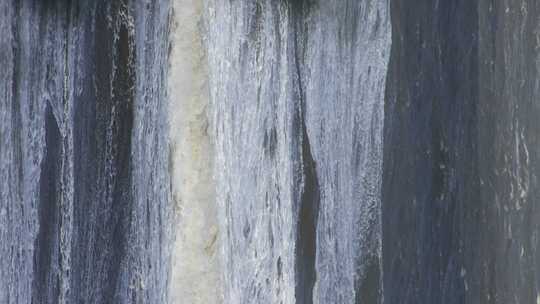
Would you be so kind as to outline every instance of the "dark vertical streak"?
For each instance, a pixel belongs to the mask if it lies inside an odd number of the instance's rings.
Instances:
[[[72,289],[71,300],[76,303],[94,300],[91,296],[93,280],[89,280],[91,253],[87,248],[93,248],[96,239],[92,236],[94,229],[96,215],[95,211],[97,203],[94,195],[98,169],[96,165],[98,158],[97,154],[99,149],[97,137],[96,100],[96,93],[94,89],[94,79],[90,76],[82,74],[73,76],[82,84],[81,94],[76,94],[76,102],[73,108],[74,113],[73,126],[74,203],[73,218],[74,232],[72,242]],[[84,29],[85,34],[79,42],[83,47],[80,55],[87,59],[83,61],[84,70],[89,70],[88,66],[94,62],[90,59],[95,57],[93,47],[94,38],[91,34],[93,29],[91,25],[85,22]],[[95,14],[95,3],[84,5],[78,3],[77,8],[77,18],[89,18],[85,13]],[[81,208],[76,206],[86,206]]]
[[[12,133],[12,142],[14,146],[14,151],[15,163],[19,164],[17,173],[19,184],[16,189],[19,189],[18,197],[22,197],[22,193],[19,193],[24,189],[23,180],[22,148],[21,137],[22,128],[21,115],[21,98],[19,94],[21,71],[21,58],[19,42],[20,40],[19,31],[18,31],[20,19],[17,15],[20,13],[20,3],[15,2],[15,6],[13,20],[13,59],[12,96],[12,111],[11,115]]]
[[[366,258],[364,262],[367,266],[365,273],[362,278],[358,277],[355,283],[355,288],[356,292],[355,299],[355,304],[375,304],[380,303],[381,289],[380,285],[381,273],[381,268],[378,256],[373,256]]]
[[[52,108],[48,105],[46,111],[46,151],[42,164],[40,180],[39,223],[39,231],[35,242],[34,261],[35,277],[34,275],[32,303],[53,303],[58,300],[59,290],[59,247],[60,209],[60,177],[61,179],[60,165],[62,157],[60,147],[62,143],[59,129],[55,118],[52,112]]]
[[[38,216],[39,228],[35,242],[33,262],[34,268],[31,299],[32,303],[55,303],[59,301],[62,281],[62,269],[60,236],[63,223],[61,218],[62,212],[62,163],[66,156],[62,151],[62,147],[65,143],[60,129],[60,124],[54,114],[54,105],[61,105],[64,97],[64,93],[55,91],[58,81],[63,80],[65,71],[57,72],[53,66],[55,59],[65,59],[64,57],[55,58],[53,47],[57,47],[54,40],[50,46],[48,40],[55,35],[66,35],[63,30],[59,33],[55,32],[55,26],[61,23],[64,28],[65,15],[60,14],[65,4],[60,2],[55,3],[45,2],[40,6],[32,7],[40,13],[39,24],[39,42],[34,45],[30,45],[30,52],[40,52],[31,55],[30,62],[36,66],[30,66],[31,69],[40,66],[43,61],[47,63],[43,65],[46,69],[44,82],[47,93],[47,99],[37,91],[29,91],[26,96],[28,100],[19,99],[19,103],[28,103],[29,105],[42,98],[41,102],[46,103],[44,112],[45,136],[44,157],[41,164],[41,170],[39,184]],[[21,73],[29,73],[29,82],[39,82],[39,72],[31,71],[21,71]],[[64,40],[60,53],[66,52]],[[40,88],[39,84],[31,84],[31,87]],[[37,49],[46,46],[44,50],[37,51]]]
[[[129,225],[132,206],[131,191],[131,135],[133,127],[133,93],[132,89],[135,81],[133,72],[131,68],[131,43],[126,24],[122,23],[119,30],[119,39],[117,47],[117,71],[116,76],[113,82],[113,97],[117,98],[114,102],[117,108],[112,114],[113,132],[113,137],[112,141],[115,146],[112,157],[115,159],[117,174],[117,178],[113,183],[114,187],[112,195],[113,203],[113,223],[112,244],[114,248],[109,271],[109,278],[117,278],[120,274],[120,264],[125,255],[127,243],[127,238],[129,234]]]
[[[292,25],[292,30],[294,50],[294,64],[296,74],[297,96],[298,97],[293,130],[299,132],[301,147],[300,154],[303,186],[301,190],[299,201],[300,205],[298,216],[298,223],[296,241],[296,285],[295,290],[297,304],[313,304],[313,290],[316,279],[316,260],[317,224],[319,211],[320,197],[320,192],[315,162],[311,153],[309,138],[307,131],[305,114],[306,110],[306,99],[302,82],[301,61],[303,56],[302,51],[302,41],[298,40],[306,36],[306,30],[300,26],[304,22],[303,18],[306,13],[308,3],[305,1],[292,1],[289,6]]]
[[[302,157],[304,180],[304,185],[301,193],[296,246],[296,269],[297,278],[296,293],[297,303],[302,304],[309,304],[313,303],[313,290],[316,279],[316,271],[315,267],[316,257],[316,252],[317,224],[319,209],[320,197],[318,180],[314,161],[311,154],[309,141],[305,126],[305,121],[302,119],[301,123],[302,127]]]
[[[105,301],[114,302],[118,301],[117,297],[122,263],[126,259],[127,245],[132,207],[131,152],[131,137],[133,126],[133,90],[135,79],[132,63],[133,44],[127,26],[121,15],[121,11],[128,9],[124,2],[111,4],[101,3],[97,9],[95,39],[96,69],[97,121],[98,161],[99,167],[96,178],[99,186],[95,189],[94,195],[100,203],[95,206],[92,212],[97,215],[107,211],[104,217],[96,216],[94,254],[89,264],[101,267],[103,273],[98,275],[97,290],[103,290],[102,295],[97,295]],[[118,40],[114,41],[115,32],[118,34]],[[109,18],[107,14],[111,14],[114,18]],[[106,255],[101,254],[106,251]]]

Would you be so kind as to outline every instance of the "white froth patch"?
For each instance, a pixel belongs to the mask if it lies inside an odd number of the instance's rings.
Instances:
[[[212,304],[222,302],[218,260],[218,230],[215,203],[215,190],[212,178],[212,147],[208,132],[207,108],[208,104],[207,75],[199,25],[203,7],[203,0],[172,0],[173,13],[171,27],[171,39],[172,47],[170,59],[169,96],[170,101],[169,112],[170,129],[172,190],[175,203],[176,215],[175,219],[176,237],[172,255],[171,303]]]

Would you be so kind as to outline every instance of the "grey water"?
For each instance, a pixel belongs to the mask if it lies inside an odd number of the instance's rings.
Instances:
[[[392,303],[540,303],[540,218],[538,174],[540,167],[540,103],[540,7],[535,0],[434,1],[430,0],[199,0],[37,1],[0,0],[0,303],[206,303],[357,304]]]

